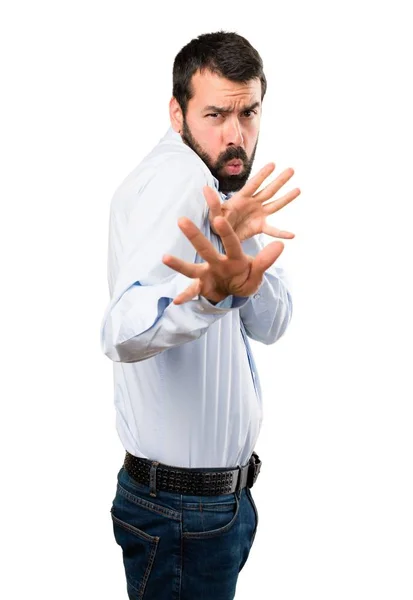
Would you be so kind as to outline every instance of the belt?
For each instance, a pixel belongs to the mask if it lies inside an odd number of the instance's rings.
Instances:
[[[150,487],[150,495],[156,496],[156,490],[159,490],[190,495],[197,495],[208,496],[229,494],[240,490],[247,486],[251,489],[257,478],[262,464],[257,454],[253,452],[247,464],[241,467],[233,468],[189,468],[175,467],[132,455],[127,452],[124,462],[124,467],[127,473],[136,481]]]

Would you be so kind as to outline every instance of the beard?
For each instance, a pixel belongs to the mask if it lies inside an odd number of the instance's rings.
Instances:
[[[192,135],[185,118],[183,120],[183,129],[181,133],[182,140],[202,159],[219,183],[219,190],[224,193],[235,192],[241,189],[245,184],[251,172],[258,142],[258,137],[255,146],[249,160],[244,148],[234,146],[230,146],[218,156],[217,160],[213,162],[207,152],[205,152]],[[243,162],[243,170],[238,174],[226,174],[224,171],[225,164],[229,161],[237,158]]]

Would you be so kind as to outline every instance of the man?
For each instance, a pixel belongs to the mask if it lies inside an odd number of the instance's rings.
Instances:
[[[265,219],[300,194],[298,188],[266,204],[294,173],[289,168],[259,193],[255,192],[276,166],[271,162],[248,181],[257,145],[262,104],[267,85],[260,56],[247,40],[234,33],[219,32],[199,36],[184,47],[175,58],[173,73],[173,96],[170,102],[171,129],[117,190],[111,203],[108,272],[111,300],[103,319],[101,337],[103,352],[113,361],[117,429],[126,453],[111,511],[116,541],[122,547],[129,599],[190,600],[199,599],[229,600],[234,597],[238,574],[247,560],[259,520],[250,489],[262,464],[253,450],[259,434],[262,416],[260,385],[248,337],[270,345],[283,335],[291,317],[291,299],[279,268],[272,266],[284,248],[278,240],[264,247],[259,237],[262,233],[281,238],[292,238],[294,234],[271,227]]]

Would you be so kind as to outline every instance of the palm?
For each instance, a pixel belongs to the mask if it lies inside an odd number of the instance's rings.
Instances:
[[[261,204],[249,202],[246,197],[242,196],[234,201],[233,198],[221,204],[221,216],[225,217],[229,222],[241,241],[251,237],[262,232],[265,227],[265,221],[266,215]]]
[[[202,283],[202,293],[205,297],[220,294],[224,297],[230,294],[240,296],[249,295],[251,285],[249,279],[253,259],[245,254],[241,255],[235,258],[221,255],[219,263],[220,278],[217,282],[216,273],[216,265],[211,266],[208,262],[202,263],[199,268],[198,276]]]
[[[266,220],[267,216],[274,213],[296,198],[300,194],[300,190],[296,188],[278,199],[263,204],[268,200],[291,178],[294,173],[293,169],[286,169],[272,182],[259,192],[256,191],[263,182],[275,168],[275,163],[269,163],[244,185],[244,187],[222,204],[217,194],[211,187],[204,186],[204,194],[210,210],[210,219],[211,227],[216,234],[213,224],[215,217],[222,216],[226,218],[241,241],[260,233],[264,233],[273,237],[288,239],[294,238],[294,234],[269,225]]]
[[[249,256],[244,253],[238,237],[227,220],[222,218],[217,218],[215,224],[218,234],[221,238],[226,254],[220,254],[214,246],[196,226],[193,222],[186,218],[181,218],[178,222],[179,227],[204,261],[203,263],[191,263],[170,255],[163,255],[163,262],[172,269],[188,277],[193,278],[194,282],[174,299],[174,304],[181,304],[190,300],[196,295],[201,295],[214,301],[218,302],[229,295],[247,297],[255,293],[261,282],[265,272],[275,261],[281,253],[284,247],[282,242],[274,242],[266,246],[254,257]]]

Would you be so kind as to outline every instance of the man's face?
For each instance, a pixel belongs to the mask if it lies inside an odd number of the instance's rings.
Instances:
[[[233,82],[208,71],[201,73],[197,71],[192,78],[194,95],[189,102],[186,115],[183,120],[181,134],[182,140],[199,155],[219,182],[219,190],[225,193],[241,189],[250,175],[257,145],[261,114],[261,83],[257,78],[244,83]]]

